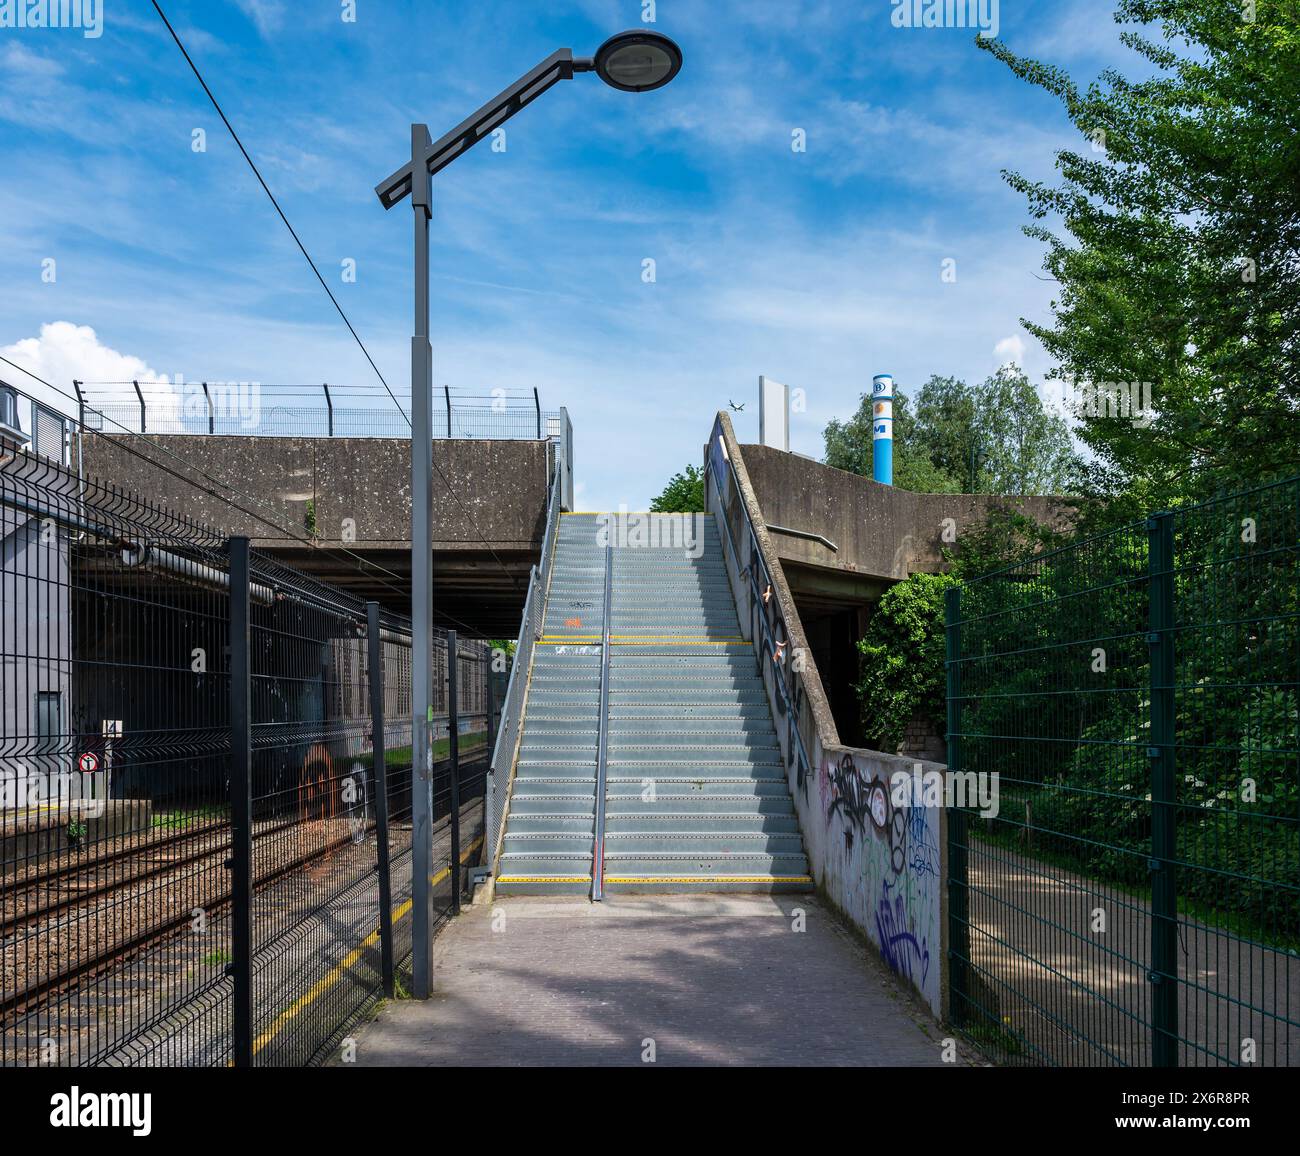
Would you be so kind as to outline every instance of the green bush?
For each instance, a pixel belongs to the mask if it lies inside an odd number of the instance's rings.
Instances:
[[[860,679],[855,688],[860,702],[862,722],[868,745],[884,751],[897,750],[909,721],[918,716],[927,720],[942,734],[946,718],[944,606],[944,591],[957,581],[950,575],[915,574],[884,593],[858,647],[860,658]]]

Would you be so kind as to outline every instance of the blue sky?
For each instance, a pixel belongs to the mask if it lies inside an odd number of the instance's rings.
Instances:
[[[699,461],[714,411],[736,400],[741,440],[757,440],[757,377],[763,373],[806,391],[807,410],[792,417],[792,449],[819,455],[826,420],[850,415],[873,373],[891,371],[904,392],[935,372],[979,381],[1012,356],[1039,382],[1050,364],[1017,319],[1047,317],[1052,286],[1038,279],[1042,247],[1022,236],[1025,204],[998,176],[1002,167],[1048,177],[1056,149],[1079,141],[1055,102],[974,46],[971,30],[893,28],[890,0],[827,3],[792,0],[666,0],[655,5],[655,26],[683,45],[685,69],[666,90],[633,97],[585,75],[560,85],[508,124],[504,153],[480,145],[435,181],[433,272],[434,383],[467,391],[538,388],[547,407],[567,406],[574,421],[580,507],[640,509],[684,463]],[[146,0],[104,0],[104,35],[92,40],[73,30],[0,29],[0,350],[57,380],[182,374],[187,381],[338,382],[368,389],[376,405],[392,407]],[[343,22],[339,0],[164,0],[164,8],[399,397],[409,391],[410,209],[382,210],[372,188],[405,158],[411,120],[427,121],[435,137],[560,45],[588,55],[611,32],[643,23],[640,0],[452,3],[430,0],[356,0],[356,23]],[[1015,48],[1090,80],[1107,65],[1135,72],[1141,62],[1119,43],[1108,0],[1001,0],[998,33]],[[940,280],[944,259],[956,261],[956,283]],[[207,152],[191,150],[194,129],[207,132]],[[794,129],[806,131],[807,152],[791,150]],[[41,280],[45,260],[56,260],[56,282]],[[346,259],[356,261],[356,283],[342,281]],[[655,283],[642,280],[644,260],[655,261]]]

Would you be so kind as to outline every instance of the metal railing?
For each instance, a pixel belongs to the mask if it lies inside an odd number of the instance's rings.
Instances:
[[[612,545],[606,544],[604,554],[605,569],[603,585],[601,654],[594,821],[592,887],[591,896],[594,901],[603,901],[603,882],[608,760],[610,675],[610,637],[611,631],[613,562]]]
[[[398,968],[410,953],[410,921],[400,913],[410,885],[410,623],[209,529],[110,486],[80,478],[49,458],[10,449],[0,452],[0,780],[0,874],[4,880],[0,945],[0,1064],[286,1065],[319,1062],[387,985],[384,956]],[[440,633],[435,845],[444,862],[437,902],[448,911],[456,876],[447,846],[458,771],[449,759],[452,733],[461,735],[460,812],[467,853],[480,836],[482,760],[490,746],[487,645],[462,642],[456,662],[457,697],[447,695],[448,647]],[[380,798],[386,805],[387,842],[381,850]]]
[[[495,871],[521,730],[527,690],[535,644],[541,637],[550,570],[558,527],[563,479],[562,464],[555,471],[548,497],[547,516],[539,564],[531,569],[526,600],[504,700],[501,706],[495,743],[486,773],[485,802],[485,833],[481,865]]]
[[[255,383],[75,382],[74,388],[78,401],[78,418],[84,428],[108,433],[205,434],[214,436],[400,438],[410,437],[410,417],[387,397],[374,391],[340,385],[278,385]],[[435,392],[433,437],[517,440],[543,440],[563,437],[564,411],[542,409],[538,391],[499,391],[485,396],[444,388]]]
[[[994,815],[955,809],[949,819],[949,930],[953,1020],[966,1036],[1001,1063],[1066,1065],[1245,1066],[1300,1064],[1300,822],[1300,478],[1164,512],[963,584],[947,592],[949,761],[953,773],[996,776],[999,804]]]

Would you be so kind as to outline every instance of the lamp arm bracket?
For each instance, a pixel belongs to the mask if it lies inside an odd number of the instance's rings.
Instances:
[[[585,58],[574,61],[572,49],[564,48],[558,50],[426,149],[423,159],[430,176],[435,175],[494,129],[561,80],[571,79],[575,72],[594,70],[594,61]],[[375,192],[386,209],[391,209],[412,192],[413,163],[409,162],[375,187]]]

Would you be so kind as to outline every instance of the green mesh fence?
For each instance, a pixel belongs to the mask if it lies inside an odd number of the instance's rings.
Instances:
[[[1017,1064],[1202,1066],[1300,1064],[1300,742],[1296,737],[1300,658],[1300,478],[1154,516],[975,580],[948,592],[949,761],[953,770],[998,776],[998,813],[953,812],[949,825],[951,1018],[967,1037],[998,1062]]]

